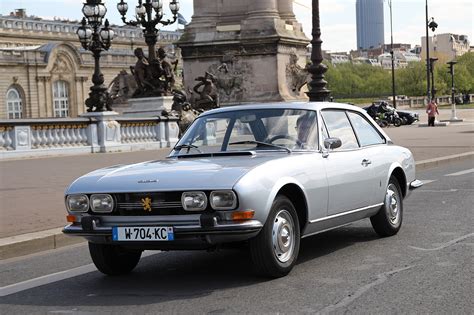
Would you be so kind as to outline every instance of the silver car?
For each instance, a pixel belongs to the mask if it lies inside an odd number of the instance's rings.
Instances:
[[[256,271],[264,276],[279,277],[288,274],[296,262],[302,238],[336,228],[369,217],[376,233],[383,237],[396,234],[402,225],[403,213],[403,201],[413,189],[422,185],[415,177],[415,160],[408,149],[395,145],[364,111],[349,104],[322,103],[285,103],[236,106],[209,111],[201,115],[189,128],[165,160],[156,160],[130,165],[119,165],[97,170],[74,181],[67,190],[65,200],[70,224],[63,229],[65,234],[83,236],[88,240],[92,260],[100,271],[109,275],[123,274],[131,271],[138,263],[143,250],[211,249],[232,243],[244,243],[248,246]]]

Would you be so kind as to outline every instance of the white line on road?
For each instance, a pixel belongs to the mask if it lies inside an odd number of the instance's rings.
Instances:
[[[83,266],[72,269],[51,274],[28,280],[14,284],[6,286],[0,288],[0,297],[2,297],[33,288],[44,285],[63,280],[85,274],[97,270],[93,264],[89,264],[84,266]]]
[[[472,173],[474,172],[474,168],[472,169],[470,169],[458,172],[445,175],[446,176],[458,176],[467,174]]]
[[[474,233],[469,233],[471,234],[468,234],[453,240],[443,244],[435,248],[429,249],[412,246],[409,246],[409,247],[417,250],[426,251],[435,251],[440,250],[455,244],[470,237],[474,236]]]
[[[92,272],[97,270],[94,264],[89,264],[83,266],[43,276],[36,278],[13,284],[2,287],[0,287],[0,297],[2,297],[23,291],[37,287],[60,281],[82,275]],[[157,254],[156,250],[155,252],[145,252],[142,256],[142,258],[150,256]]]

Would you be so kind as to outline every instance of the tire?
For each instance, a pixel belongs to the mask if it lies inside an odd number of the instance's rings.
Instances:
[[[372,226],[377,234],[382,237],[392,236],[398,233],[401,227],[403,218],[403,200],[399,184],[395,177],[392,176],[389,181],[385,195],[384,204],[381,208],[378,213],[370,218]]]
[[[289,199],[284,196],[277,196],[273,203],[268,217],[266,223],[258,235],[249,242],[250,252],[253,263],[256,271],[258,275],[274,278],[282,277],[288,274],[292,269],[297,260],[300,244],[300,230],[298,217],[295,208]]]
[[[395,118],[393,122],[394,126],[396,127],[400,127],[402,124],[402,120],[399,118]]]
[[[89,242],[89,250],[92,260],[99,271],[107,275],[114,276],[126,274],[132,271],[138,263],[141,257],[141,251],[128,251],[117,245],[101,244],[97,244]]]
[[[388,123],[386,120],[380,120],[379,122],[379,126],[382,128],[388,127],[389,124]]]

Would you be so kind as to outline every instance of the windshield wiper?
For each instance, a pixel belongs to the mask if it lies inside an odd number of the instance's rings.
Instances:
[[[293,153],[291,152],[293,151],[286,147],[273,144],[259,141],[247,140],[249,141],[243,141],[233,142],[228,144],[229,146],[232,145],[251,144],[256,144],[258,148],[259,147],[263,146],[276,148],[284,150],[288,152],[289,153]]]
[[[183,149],[187,149],[187,152],[185,153],[189,153],[190,149],[194,149],[198,151],[201,155],[203,151],[199,150],[198,146],[197,146],[190,144],[181,144],[183,145],[175,146],[174,149],[175,150],[179,151]]]

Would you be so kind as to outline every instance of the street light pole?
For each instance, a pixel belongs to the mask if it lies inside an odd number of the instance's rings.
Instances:
[[[306,94],[307,94],[311,102],[318,102],[327,101],[330,94],[330,91],[326,87],[327,83],[324,79],[324,74],[327,70],[327,66],[322,63],[323,59],[321,45],[322,45],[320,24],[319,7],[319,0],[312,0],[312,40],[311,65],[308,70],[311,75],[311,80],[308,84],[309,90]]]
[[[456,110],[455,93],[454,74],[454,66],[457,62],[453,60],[447,63],[448,64],[450,68],[450,72],[452,81],[451,87],[452,101],[452,110],[451,121],[459,121],[456,114]]]
[[[94,59],[94,73],[92,77],[92,81],[94,85],[90,88],[91,91],[88,98],[85,102],[88,112],[94,112],[112,111],[111,105],[112,101],[104,83],[104,77],[100,69],[100,58],[101,52],[110,48],[112,40],[114,36],[114,32],[109,26],[108,19],[102,28],[102,21],[107,11],[106,7],[101,0],[87,0],[82,11],[85,17],[82,19],[81,26],[77,29],[77,34],[83,48],[92,52]]]
[[[389,5],[390,9],[390,17],[391,37],[391,52],[392,74],[392,90],[393,102],[393,106],[396,110],[397,107],[396,100],[396,95],[395,76],[395,63],[394,56],[393,37],[393,29],[392,10],[392,0],[388,0]]]
[[[438,26],[438,25],[434,20],[432,17],[430,22],[429,18],[428,11],[428,0],[426,0],[426,18],[425,22],[426,34],[426,53],[427,75],[427,92],[428,102],[432,101],[430,78],[430,74],[432,70],[429,68],[431,67],[430,62],[430,57],[429,38],[429,33],[428,29],[431,28],[433,32],[435,31]]]

